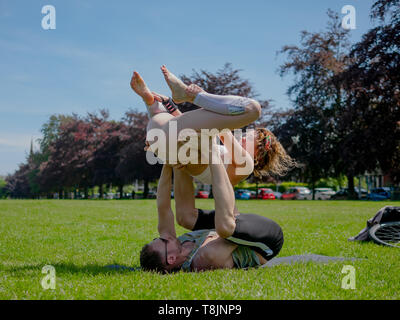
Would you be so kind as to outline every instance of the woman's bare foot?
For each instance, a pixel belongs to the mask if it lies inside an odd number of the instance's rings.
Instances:
[[[179,79],[167,69],[165,65],[161,66],[161,70],[167,83],[171,90],[172,94],[172,98],[176,104],[186,102],[194,102],[191,99],[186,93],[187,86]]]
[[[130,84],[132,89],[140,96],[141,96],[145,103],[149,106],[153,104],[154,102],[154,97],[152,93],[140,75],[135,71],[134,72]]]
[[[198,93],[203,92],[205,92],[202,88],[195,84],[190,84],[186,89],[186,93],[187,97],[192,101],[189,102],[193,102]]]

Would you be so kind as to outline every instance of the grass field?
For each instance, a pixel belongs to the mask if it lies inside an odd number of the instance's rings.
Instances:
[[[310,253],[334,256],[363,258],[362,260],[321,265],[312,263],[251,270],[234,270],[199,273],[164,275],[143,272],[110,270],[103,266],[117,264],[134,267],[139,266],[139,253],[142,246],[157,236],[156,202],[152,200],[120,201],[28,201],[0,200],[0,299],[312,299],[400,299],[400,250],[371,244],[350,243],[346,240],[366,226],[366,220],[373,216],[381,207],[392,203],[332,201],[238,201],[238,207],[241,212],[255,213],[267,216],[278,222],[284,230],[285,242],[280,256]],[[55,290],[44,290],[40,283],[44,276],[41,272],[43,265],[55,266],[57,279]],[[356,268],[356,290],[345,290],[341,288],[342,279],[345,275],[341,273],[343,266],[351,264]],[[206,209],[212,208],[213,200],[198,200],[196,206]],[[178,235],[185,232],[182,228],[177,227]]]

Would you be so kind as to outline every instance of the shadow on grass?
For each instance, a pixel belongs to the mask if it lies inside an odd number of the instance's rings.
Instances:
[[[59,263],[53,264],[47,263],[49,264],[41,264],[20,266],[10,267],[1,266],[0,271],[21,273],[28,271],[36,271],[41,274],[42,268],[46,265],[50,265],[54,267],[57,274],[88,274],[92,275],[107,274],[111,274],[133,272],[141,272],[141,267],[137,266],[130,267],[116,264],[103,266],[103,265],[92,264],[84,265],[77,265],[70,263]]]

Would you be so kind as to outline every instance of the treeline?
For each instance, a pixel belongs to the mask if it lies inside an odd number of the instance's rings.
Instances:
[[[7,188],[11,197],[18,198],[33,198],[47,195],[51,198],[55,192],[59,193],[59,197],[63,198],[65,193],[78,191],[84,193],[87,199],[89,189],[98,186],[100,197],[104,194],[104,187],[111,185],[119,187],[119,192],[123,195],[123,186],[132,183],[136,178],[145,181],[145,193],[148,193],[148,182],[157,178],[160,172],[159,167],[149,165],[145,159],[144,144],[146,132],[147,114],[133,110],[126,112],[125,117],[119,121],[110,120],[107,112],[103,110],[96,114],[89,114],[85,117],[81,117],[75,114],[69,116],[63,115],[53,115],[43,126],[41,131],[43,136],[39,141],[40,150],[31,150],[26,163],[20,165],[19,169],[12,175],[7,177]]]
[[[379,0],[372,5],[371,18],[377,26],[364,34],[360,42],[350,46],[349,39],[349,31],[343,29],[338,15],[328,10],[329,19],[326,31],[317,33],[302,32],[300,46],[285,46],[279,53],[286,55],[286,62],[279,68],[282,77],[289,73],[295,75],[295,80],[288,93],[293,102],[294,108],[285,114],[286,120],[280,119],[274,131],[289,149],[291,155],[304,164],[301,173],[312,187],[321,177],[336,177],[342,174],[347,176],[350,192],[354,195],[354,177],[378,170],[391,177],[392,184],[398,184],[400,180],[400,0]]]
[[[288,151],[302,165],[288,175],[288,179],[306,182],[312,187],[322,178],[346,176],[349,184],[350,194],[354,193],[354,178],[365,173],[380,170],[391,177],[394,185],[400,183],[400,0],[377,0],[371,10],[371,18],[376,22],[376,27],[367,32],[358,43],[350,45],[349,32],[343,29],[338,15],[328,10],[328,23],[325,31],[314,33],[302,31],[300,46],[284,46],[280,52],[287,58],[279,70],[282,77],[293,73],[295,80],[287,91],[293,103],[291,108],[275,107],[267,100],[261,101],[264,116],[254,125],[267,127],[272,130]],[[148,165],[143,151],[147,119],[146,114],[130,110],[121,121],[110,120],[106,111],[102,111],[98,114],[89,114],[85,117],[74,115],[54,115],[42,128],[43,137],[40,141],[40,150],[32,150],[26,162],[13,174],[6,177],[6,185],[2,190],[12,197],[36,197],[57,192],[61,195],[66,191],[81,190],[86,194],[91,187],[98,186],[101,196],[105,185],[119,186],[121,193],[123,185],[132,183],[137,178],[147,183],[159,177],[160,168]],[[249,81],[241,78],[240,71],[227,64],[215,73],[202,70],[189,76],[181,75],[183,82],[197,84],[210,93],[239,95],[255,98],[257,94]],[[184,111],[193,110],[196,106],[185,104],[179,107]]]

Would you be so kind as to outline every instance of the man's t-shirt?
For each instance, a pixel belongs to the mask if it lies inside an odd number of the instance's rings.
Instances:
[[[192,232],[186,233],[179,237],[178,239],[182,245],[185,241],[190,241],[195,243],[194,247],[190,253],[187,259],[184,263],[181,268],[183,271],[190,272],[191,268],[192,261],[204,242],[209,236],[214,236],[218,234],[213,230],[198,230]],[[261,265],[258,257],[254,250],[249,247],[241,245],[237,245],[239,246],[232,252],[232,256],[235,268],[242,269],[246,268],[257,267]]]

